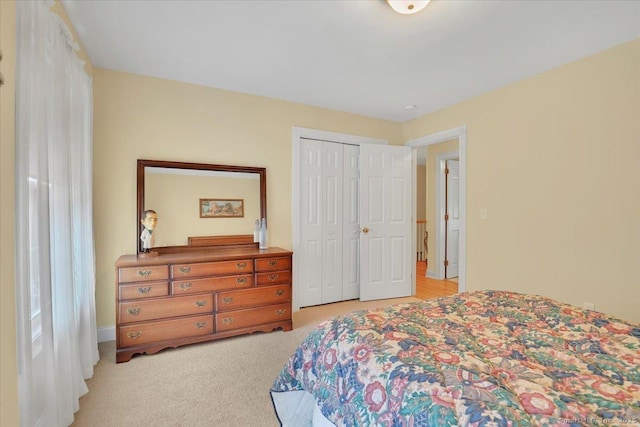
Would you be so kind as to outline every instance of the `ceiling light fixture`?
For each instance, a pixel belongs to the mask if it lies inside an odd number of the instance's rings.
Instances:
[[[386,0],[389,5],[397,12],[401,14],[413,14],[418,12],[425,8],[431,0]]]

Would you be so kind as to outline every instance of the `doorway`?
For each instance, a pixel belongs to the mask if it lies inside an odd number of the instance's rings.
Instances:
[[[458,210],[458,249],[457,253],[458,263],[458,292],[466,291],[466,165],[467,161],[466,154],[466,125],[456,128],[408,141],[405,145],[412,147],[414,152],[414,159],[418,159],[418,152],[436,144],[443,146],[449,141],[455,140],[457,144],[457,152],[442,152],[438,162],[440,164],[449,159],[458,158],[459,173],[458,186],[459,203]],[[441,280],[445,280],[445,270],[446,248],[445,244],[446,226],[443,215],[434,215],[432,228],[434,239],[429,238],[429,270],[426,276]],[[436,212],[445,212],[445,199],[444,184],[436,186]],[[417,160],[414,160],[414,170],[417,169]],[[416,204],[417,195],[414,195],[414,207]]]

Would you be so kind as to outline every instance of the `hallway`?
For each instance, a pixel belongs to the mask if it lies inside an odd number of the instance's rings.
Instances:
[[[421,299],[427,299],[450,295],[454,294],[458,292],[458,286],[457,279],[453,280],[437,280],[425,276],[427,265],[425,261],[416,261],[416,292],[415,297]]]

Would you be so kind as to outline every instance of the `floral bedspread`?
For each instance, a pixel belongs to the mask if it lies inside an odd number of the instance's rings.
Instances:
[[[369,311],[359,311],[328,320],[319,325],[296,350],[271,388],[272,395],[298,390],[310,392],[324,417],[338,426],[607,426],[640,425],[640,324],[628,323],[598,312],[582,310],[544,297],[500,291],[484,291],[467,293]],[[275,406],[281,421],[283,415]]]

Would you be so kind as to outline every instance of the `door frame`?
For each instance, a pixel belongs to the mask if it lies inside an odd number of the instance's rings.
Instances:
[[[300,217],[301,183],[299,178],[300,174],[300,142],[302,138],[338,143],[354,145],[371,144],[388,144],[387,140],[362,136],[353,135],[321,130],[299,127],[294,126],[292,130],[292,225],[293,265],[299,265],[296,261],[296,255],[299,256],[301,248],[300,234]],[[292,305],[293,312],[300,310],[300,303],[296,284],[299,283],[300,274],[296,268],[293,268]]]
[[[414,184],[416,180],[416,166],[417,150],[424,147],[454,139],[458,139],[458,154],[460,170],[460,195],[460,206],[459,261],[458,291],[463,293],[466,289],[466,239],[467,217],[466,213],[467,163],[467,132],[466,125],[461,126],[407,141],[405,145],[412,147],[414,152]],[[436,277],[444,277],[444,243],[442,238],[439,238],[439,244],[435,245]],[[444,233],[444,221],[441,215],[436,215],[435,229],[440,236],[440,232]],[[444,208],[439,206],[443,201],[439,200],[445,196],[439,197],[436,194],[436,212],[440,211]],[[414,212],[416,208],[416,196],[414,191]],[[416,230],[415,220],[413,233],[415,236]],[[436,184],[436,192],[438,192],[438,187]]]

